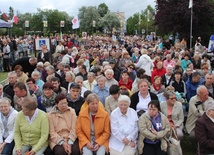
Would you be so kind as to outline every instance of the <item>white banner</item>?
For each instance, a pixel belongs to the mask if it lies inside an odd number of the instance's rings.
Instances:
[[[78,16],[77,16],[73,18],[72,23],[73,24],[72,27],[74,29],[76,29],[80,27],[79,20],[78,21]]]

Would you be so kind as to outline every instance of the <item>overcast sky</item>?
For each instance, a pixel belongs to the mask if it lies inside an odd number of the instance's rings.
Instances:
[[[105,3],[109,8],[110,12],[115,12],[119,11],[121,12],[125,12],[125,15],[126,19],[133,15],[133,14],[141,11],[142,10],[146,9],[147,6],[150,5],[154,8],[155,4],[154,0],[0,0],[0,9],[3,13],[4,12],[8,13],[9,7],[13,7],[15,11],[17,10],[22,13],[24,13],[28,12],[33,13],[37,12],[37,8],[46,9],[57,9],[60,11],[65,11],[71,16],[76,16],[78,13],[78,9],[82,7],[83,6],[97,6],[102,3]]]

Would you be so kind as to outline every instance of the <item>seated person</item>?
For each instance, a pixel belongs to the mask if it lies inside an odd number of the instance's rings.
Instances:
[[[35,99],[30,97],[26,97],[21,101],[22,111],[18,113],[15,124],[14,131],[15,148],[13,152],[13,155],[23,155],[28,152],[29,152],[30,155],[42,155],[43,153],[46,149],[48,145],[49,127],[48,123],[49,125],[47,114],[37,108],[37,102]]]
[[[78,143],[76,140],[77,136],[76,135],[76,122],[77,118],[74,109],[68,107],[68,105],[66,97],[64,94],[60,94],[56,96],[55,101],[56,104],[48,114],[49,124],[50,134],[49,143],[50,147],[56,155],[62,155],[69,154],[76,155],[80,154],[78,147]]]

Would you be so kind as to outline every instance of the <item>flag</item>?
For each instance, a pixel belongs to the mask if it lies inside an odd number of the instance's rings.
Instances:
[[[79,20],[78,21],[78,16],[77,16],[73,18],[72,23],[73,24],[72,27],[74,29],[76,29],[80,27]]]
[[[192,8],[193,6],[193,0],[189,0],[189,8]]]
[[[3,12],[2,17],[4,20],[8,20],[9,19],[6,13],[4,13]]]
[[[15,13],[12,19],[12,22],[16,24],[18,24],[18,17]]]

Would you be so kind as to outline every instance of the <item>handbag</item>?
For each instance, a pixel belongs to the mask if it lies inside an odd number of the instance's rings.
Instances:
[[[180,143],[180,140],[178,140],[177,134],[174,128],[171,127],[170,132],[169,140],[168,138],[167,140],[168,144],[167,153],[169,155],[182,155],[182,151]]]

